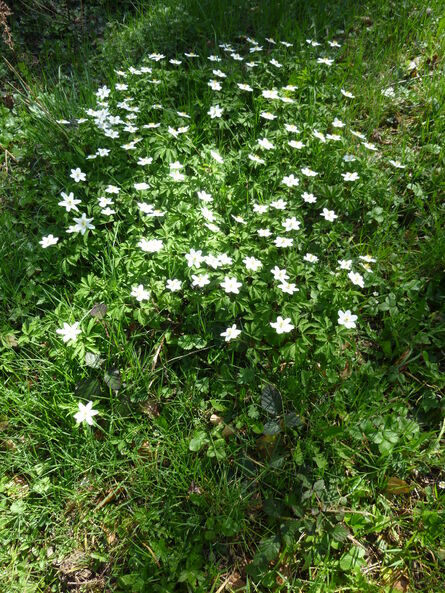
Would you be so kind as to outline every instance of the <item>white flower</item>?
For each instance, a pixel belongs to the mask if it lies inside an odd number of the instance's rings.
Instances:
[[[116,186],[112,185],[108,185],[106,189],[104,191],[106,192],[104,193],[119,194],[120,190],[120,188]]]
[[[197,194],[199,199],[203,201],[208,203],[213,201],[212,195],[204,191],[198,191]]]
[[[341,94],[346,97],[349,98],[355,98],[355,96],[350,92],[343,89],[341,89]]]
[[[66,323],[63,324],[63,328],[56,329],[57,334],[61,335],[64,343],[71,341],[75,342],[78,336],[81,332],[79,326],[79,322],[75,322],[72,326]]]
[[[230,277],[226,276],[224,280],[220,285],[225,291],[227,293],[232,293],[239,294],[239,289],[242,285],[242,283],[237,281],[237,279],[233,277]]]
[[[149,165],[152,163],[153,159],[152,157],[140,157],[137,162],[137,164],[142,166]]]
[[[58,203],[59,206],[65,207],[67,212],[69,212],[72,210],[78,211],[77,204],[81,203],[81,200],[74,199],[74,195],[72,191],[67,195],[66,193],[62,192],[61,193],[62,198],[63,196],[63,200],[59,202]]]
[[[299,185],[299,179],[297,178],[292,174],[288,176],[284,176],[282,183],[286,185],[288,187],[295,187]]]
[[[155,207],[151,204],[146,203],[142,202],[138,202],[137,204],[140,211],[145,214],[153,214],[154,208]]]
[[[185,166],[178,161],[176,161],[169,164],[170,170],[179,170],[183,168]]]
[[[233,262],[232,258],[227,255],[226,253],[221,253],[223,254],[218,255],[218,259],[221,265],[231,265]]]
[[[235,339],[241,334],[241,330],[237,330],[236,324],[234,324],[230,327],[229,327],[223,332],[220,335],[225,338],[226,343],[227,342],[233,339]]]
[[[348,277],[354,285],[357,285],[364,289],[364,280],[361,274],[351,271],[348,273]]]
[[[217,151],[211,150],[210,153],[213,159],[217,161],[217,162],[221,164],[225,162],[224,161],[220,154]]]
[[[335,40],[331,41],[328,41],[328,43],[330,46],[331,47],[337,48],[341,47],[341,44],[340,44]]]
[[[80,168],[75,168],[77,169],[71,169],[71,172],[70,177],[77,183],[81,181],[85,181],[86,179],[86,174],[82,172]]]
[[[275,209],[280,210],[285,210],[287,206],[287,204],[284,200],[280,198],[280,199],[274,201],[270,203],[270,206]]]
[[[315,263],[318,261],[318,257],[310,253],[308,253],[303,257],[304,261],[306,261],[310,263]]]
[[[296,125],[292,124],[287,124],[286,122],[285,127],[286,131],[294,133],[299,133],[300,131],[297,127]]]
[[[271,99],[279,99],[278,91],[274,89],[275,90],[264,90],[262,91],[262,95],[264,98]]]
[[[288,283],[286,280],[281,283],[278,287],[282,292],[292,295],[294,292],[298,292],[300,290],[296,287],[295,283]]]
[[[343,160],[346,162],[352,162],[356,161],[356,157],[354,155],[350,154],[346,154],[343,156]]]
[[[396,168],[402,169],[406,168],[406,166],[401,164],[401,161],[389,160],[390,164],[392,165]]]
[[[275,238],[274,242],[276,246],[280,248],[284,248],[292,246],[293,242],[293,239],[279,236]]]
[[[168,279],[166,284],[166,288],[172,292],[180,291],[182,283],[180,280],[176,279]]]
[[[158,239],[154,239],[148,240],[144,238],[143,238],[139,241],[138,246],[145,252],[151,252],[149,253],[159,252],[163,247],[163,241]]]
[[[352,265],[352,260],[338,260],[339,266],[340,269],[349,270],[351,269]]]
[[[267,212],[269,207],[267,204],[256,204],[256,202],[253,206],[253,210],[254,212],[259,214],[263,214]]]
[[[102,212],[103,215],[109,216],[116,213],[116,211],[108,207],[107,207],[103,209]]]
[[[210,254],[204,257],[204,259],[205,263],[211,267],[215,269],[221,267],[221,263],[217,256],[212,255],[214,254]]]
[[[288,145],[295,149],[299,150],[305,147],[305,145],[304,143],[300,141],[290,140],[289,142],[288,140]]]
[[[145,129],[154,129],[160,127],[161,124],[159,123],[149,122],[151,123],[146,124],[142,126]]]
[[[330,66],[333,64],[334,60],[329,58],[318,58],[316,63],[323,64]]]
[[[282,226],[284,227],[286,231],[299,230],[301,223],[294,217],[290,217],[292,218],[288,218],[282,222]]]
[[[214,75],[220,78],[226,78],[226,74],[220,70],[218,69],[216,70],[212,70],[213,75]]]
[[[269,112],[266,112],[264,111],[260,113],[260,117],[261,117],[264,119],[272,121],[273,120],[277,118],[277,116]]]
[[[256,155],[253,154],[249,154],[248,157],[250,160],[256,163],[260,164],[264,164],[265,162],[265,161]]]
[[[201,250],[195,251],[194,249],[190,249],[189,253],[185,254],[185,257],[187,261],[188,267],[194,267],[199,268],[201,264],[204,259],[202,255],[202,251]]]
[[[178,65],[182,64],[182,61],[181,60],[171,59],[170,58],[169,63],[171,63],[173,65]]]
[[[314,136],[322,142],[324,143],[326,142],[326,138],[324,134],[316,130],[314,130],[313,133]]]
[[[354,181],[358,179],[359,179],[359,175],[355,172],[346,172],[348,173],[343,173],[341,174],[345,182],[346,181]]]
[[[272,270],[271,268],[271,272],[273,275],[275,280],[282,282],[282,283],[286,281],[289,277],[286,270],[278,268],[278,266],[275,266]]]
[[[139,191],[143,191],[149,189],[151,185],[145,182],[140,182],[142,183],[136,183],[134,184],[134,188]]]
[[[208,86],[213,90],[216,91],[220,91],[222,88],[221,83],[213,79],[208,82]]]
[[[342,139],[342,137],[340,135],[336,134],[332,134],[328,133],[326,136],[326,137],[328,140],[337,141],[341,141]]]
[[[307,203],[314,203],[318,200],[317,199],[312,193],[304,192],[302,195],[303,200]]]
[[[201,212],[205,219],[210,222],[214,222],[215,220],[215,216],[213,212],[206,207],[202,207],[204,208],[201,208]]]
[[[98,198],[99,206],[101,208],[105,208],[108,206],[113,204],[113,200],[104,196]]]
[[[270,150],[275,148],[275,145],[272,143],[266,138],[261,138],[257,140],[260,147],[266,150]]]
[[[132,288],[131,296],[135,297],[138,302],[142,302],[144,300],[149,300],[150,296],[150,291],[146,290],[142,284]]]
[[[336,117],[332,123],[332,126],[336,128],[341,128],[345,127],[346,124],[337,118]]]
[[[362,142],[362,145],[366,147],[368,149],[373,151],[377,151],[379,149],[374,145],[376,144],[366,142]]]
[[[271,236],[272,233],[271,232],[269,229],[258,229],[257,232],[260,237],[267,237]]]
[[[273,65],[278,68],[281,68],[282,66],[283,65],[274,59],[271,59],[269,63]]]
[[[387,97],[391,97],[391,98],[395,97],[395,92],[393,87],[391,86],[385,89],[382,89],[381,94]]]
[[[93,403],[90,401],[85,405],[80,402],[78,404],[79,411],[73,416],[76,420],[77,424],[85,421],[88,425],[93,426],[93,416],[99,414],[97,410],[92,409]]]
[[[105,86],[101,86],[96,93],[96,97],[101,100],[105,99],[106,98],[110,95],[110,91],[111,92],[109,88]]]
[[[170,177],[175,181],[181,181],[185,180],[185,175],[183,174],[179,171],[175,169],[172,169],[169,174]]]
[[[350,129],[351,134],[363,140],[365,139],[365,135],[362,134],[362,133],[351,130]]]
[[[355,322],[357,319],[357,315],[353,315],[350,310],[346,310],[346,311],[339,310],[338,313],[338,325],[342,325],[348,329],[351,329],[356,327],[356,323]]]
[[[376,261],[377,260],[371,257],[373,256],[369,255],[364,255],[366,256],[359,256],[359,260],[360,259],[368,263],[375,263]]]
[[[309,177],[314,177],[318,175],[318,172],[316,172],[307,167],[306,167],[302,169],[301,170],[302,174]]]
[[[76,224],[73,227],[73,232],[79,232],[83,235],[85,234],[86,230],[91,229],[95,229],[95,226],[91,224],[93,218],[87,219],[85,213],[82,213],[81,217],[79,218],[75,218],[73,219]]]
[[[99,148],[96,154],[101,157],[104,157],[109,155],[110,151],[111,150],[107,149]]]
[[[237,222],[241,224],[247,224],[247,223],[244,218],[231,214],[232,218]]]
[[[238,83],[237,82],[237,86],[242,90],[250,92],[253,92],[253,90],[248,84]]]
[[[197,286],[201,288],[209,284],[210,282],[209,275],[207,274],[203,274],[201,275],[192,275],[193,282],[192,283],[193,286]]]
[[[41,241],[38,242],[41,244],[42,248],[46,248],[52,245],[56,245],[59,240],[59,237],[55,237],[51,234],[48,235],[43,237],[42,237]]]
[[[243,260],[243,262],[245,265],[247,270],[252,271],[256,271],[262,267],[262,262],[254,257],[251,256],[249,257],[246,256]]]
[[[219,106],[220,105],[214,105],[216,106],[211,106],[209,111],[207,112],[210,116],[212,119],[221,117],[224,110],[224,109]]]
[[[327,208],[323,208],[323,210],[321,214],[325,219],[326,220],[332,222],[338,217],[333,210],[328,210]]]
[[[275,329],[277,334],[289,333],[293,330],[295,326],[290,322],[290,318],[286,318],[284,319],[280,316],[278,316],[276,322],[270,322],[271,327]]]

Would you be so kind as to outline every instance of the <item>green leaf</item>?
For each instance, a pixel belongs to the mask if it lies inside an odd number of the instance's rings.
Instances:
[[[122,384],[120,373],[118,369],[111,369],[110,371],[106,371],[104,375],[104,380],[107,386],[113,391],[117,391],[121,388]]]
[[[282,398],[280,392],[272,385],[268,384],[263,388],[261,396],[261,405],[264,410],[270,414],[275,416],[280,414],[282,411]]]
[[[96,319],[101,319],[106,315],[107,311],[107,305],[103,303],[96,303],[89,312],[92,317],[98,318]]]
[[[189,444],[189,450],[195,452],[199,451],[208,441],[206,433],[204,431],[200,431],[195,434],[195,435],[191,440]]]
[[[207,341],[199,335],[183,335],[178,340],[178,345],[184,350],[200,349],[205,347],[207,345]]]

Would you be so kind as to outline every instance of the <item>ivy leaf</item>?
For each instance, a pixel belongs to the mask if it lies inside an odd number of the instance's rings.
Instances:
[[[117,391],[121,388],[122,384],[120,373],[118,369],[112,369],[105,372],[104,376],[104,380],[107,386],[113,391]]]
[[[183,335],[178,340],[178,345],[184,350],[191,350],[194,348],[198,349],[206,347],[207,341],[199,335]]]
[[[98,318],[96,319],[101,319],[106,315],[107,311],[107,305],[103,303],[96,303],[89,312],[92,317]]]
[[[270,414],[276,416],[280,414],[282,410],[282,398],[280,392],[272,385],[268,384],[263,388],[261,396],[261,405],[264,410]]]

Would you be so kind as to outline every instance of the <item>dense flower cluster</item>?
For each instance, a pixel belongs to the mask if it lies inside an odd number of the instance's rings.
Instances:
[[[314,228],[325,235],[347,218],[347,207],[342,213],[325,194],[323,160],[311,163],[311,155],[337,145],[344,168],[331,174],[347,191],[362,178],[353,165],[362,161],[360,150],[376,152],[378,148],[345,121],[354,94],[343,88],[337,89],[337,113],[329,122],[308,126],[299,116],[298,86],[292,83],[292,44],[268,39],[266,49],[250,38],[248,51],[244,56],[228,44],[220,44],[221,55],[209,55],[199,71],[205,74],[210,67],[209,77],[202,81],[203,109],[190,114],[169,102],[159,103],[157,89],[161,87],[164,98],[170,81],[180,77],[183,60],[197,59],[196,54],[187,53],[180,60],[153,53],[148,56],[148,65],[116,71],[118,81],[100,87],[96,93],[97,105],[76,121],[81,126],[88,126],[99,147],[67,175],[67,182],[58,204],[67,214],[76,213],[65,232],[74,235],[103,232],[104,228],[127,219],[127,212],[136,204],[141,219],[139,235],[129,237],[130,249],[141,254],[162,279],[163,292],[176,299],[199,293],[204,296],[216,293],[231,301],[251,294],[257,282],[263,299],[271,301],[271,315],[264,323],[264,333],[273,330],[279,335],[298,330],[298,323],[292,312],[294,299],[303,299],[301,283],[329,265],[325,254],[311,234]],[[346,253],[343,245],[338,244],[338,266],[327,271],[338,277],[345,287],[365,289],[375,259],[368,254]],[[247,199],[233,201],[229,179],[239,166],[249,167],[252,180],[270,168],[269,178],[276,180],[275,196],[267,191],[247,194]],[[238,147],[218,142],[218,131],[230,128],[234,99],[244,104],[246,125],[250,130],[250,139]],[[128,281],[128,295],[143,307],[155,306],[160,293],[152,274],[145,273]],[[101,182],[94,181],[89,161],[117,158],[131,162],[135,174],[130,185],[115,174],[104,174]],[[243,336],[243,317],[231,318],[227,308],[225,330],[219,334],[228,343]],[[326,314],[345,329],[356,328],[357,314],[335,307]],[[204,121],[215,131],[214,144],[199,146],[196,130]],[[67,322],[57,331],[65,342],[74,343],[81,332],[79,321],[70,326]],[[334,68],[335,58],[323,52],[311,62],[314,69]],[[48,234],[39,241],[43,249],[62,244],[61,237]],[[150,146],[156,146],[156,140],[170,147],[167,151],[150,154]],[[178,232],[187,238],[177,244],[170,237]],[[334,39],[327,43],[330,52],[341,46]],[[323,44],[307,39],[308,48],[317,48]],[[401,169],[405,166],[398,161],[389,161],[393,168]],[[192,157],[186,147],[192,147],[197,156]],[[279,152],[287,155],[284,159],[274,157]],[[184,199],[187,207],[178,209]],[[337,235],[332,231],[334,248]],[[351,304],[343,299],[343,308]]]

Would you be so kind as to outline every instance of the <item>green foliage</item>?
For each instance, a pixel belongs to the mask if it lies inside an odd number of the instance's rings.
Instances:
[[[443,26],[437,1],[430,12],[410,1],[400,3],[238,2],[186,0],[179,2],[85,3],[86,19],[82,26],[80,3],[73,2],[69,28],[62,13],[53,20],[44,1],[39,11],[14,16],[13,35],[26,51],[11,57],[15,70],[0,102],[0,370],[1,376],[0,589],[13,593],[81,590],[216,592],[226,580],[227,590],[254,591],[366,592],[412,590],[438,593],[445,559],[443,447],[444,426],[443,371],[443,154],[443,89],[438,62]],[[99,135],[92,117],[80,124],[85,108],[96,108],[96,88],[123,82],[115,70],[150,65],[156,85],[137,75],[126,77],[134,102],[144,107],[138,125],[161,120],[164,129],[139,129],[135,152],[120,147],[134,136],[126,132],[118,141]],[[225,60],[229,92],[215,95],[207,85],[214,66],[205,56],[220,52],[219,42],[230,42],[244,54],[250,47],[244,36],[293,41],[294,47],[276,49],[284,68],[253,71]],[[256,221],[249,207],[281,198],[289,203],[290,212],[303,223],[287,253],[269,241],[251,238]],[[236,255],[231,270],[243,284],[239,294],[226,294],[219,286],[229,268],[211,270],[211,285],[193,289],[184,255],[191,248]],[[311,138],[312,129],[327,130],[336,116],[377,144],[377,154],[347,140],[326,144]],[[73,191],[96,228],[83,235],[64,232],[73,217],[57,204],[61,191]],[[261,96],[240,91],[235,83],[248,81],[262,89],[295,84],[296,105],[272,104]],[[309,45],[305,39],[342,39],[334,69],[316,66],[315,57],[335,54]],[[284,261],[300,291],[285,295],[271,279],[270,269]],[[196,192],[208,191],[223,236],[204,226]],[[194,50],[203,56],[176,69],[146,59],[153,50],[171,57]],[[267,156],[267,169],[248,160],[263,134],[279,148]],[[354,151],[359,179],[349,186],[338,180],[349,148]],[[314,179],[301,177],[298,189],[281,185],[282,176],[308,166],[324,174]],[[317,194],[317,208],[330,207],[340,216],[331,224],[300,199],[303,190]],[[108,183],[118,186],[113,215],[104,216],[98,203]],[[364,289],[352,284],[337,263],[349,258],[364,277]],[[282,121],[300,127],[305,151],[290,148]],[[79,401],[98,410],[92,426],[74,423]],[[144,254],[137,246],[142,236],[164,241],[160,253]],[[151,202],[169,214],[165,218],[143,216],[136,202]],[[64,343],[57,329],[78,322],[81,332],[75,342]],[[358,313],[356,329],[337,325],[339,308]],[[177,160],[185,165],[186,183],[169,180],[169,164]],[[278,235],[282,218],[270,210],[260,219]],[[279,335],[270,325],[282,314],[296,329]],[[254,255],[264,263],[257,273],[246,271],[242,258]],[[76,166],[87,172],[87,184],[76,184],[68,175]],[[227,343],[220,334],[235,322],[242,334]],[[130,293],[141,282],[151,295],[140,303]],[[225,110],[222,119],[210,119],[206,111],[216,102]],[[37,52],[42,71],[35,79],[28,49]],[[61,240],[45,250],[38,242],[51,232]],[[166,127],[191,126],[177,138],[164,135]],[[182,279],[181,291],[166,291],[167,279]],[[106,158],[85,159],[105,146],[113,150]],[[351,90],[354,101],[339,101],[339,88]],[[371,272],[359,267],[365,254],[372,254]],[[266,122],[259,113],[274,110],[280,119]],[[307,251],[319,256],[319,264],[303,262]],[[114,90],[108,101],[114,113],[120,100]],[[226,162],[215,163],[209,150],[218,150]],[[392,169],[389,159],[403,161],[406,169]],[[136,165],[141,155],[154,158],[150,165]],[[177,109],[193,116],[178,124]],[[133,188],[141,180],[151,183],[148,191]],[[248,225],[234,224],[233,216],[244,216]],[[162,102],[163,113],[150,107]]]

